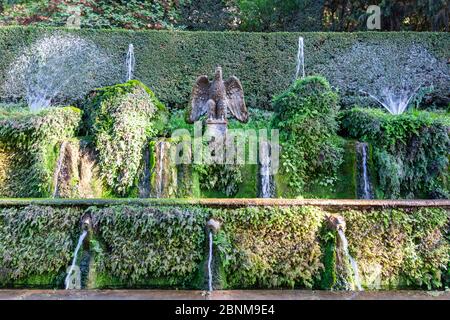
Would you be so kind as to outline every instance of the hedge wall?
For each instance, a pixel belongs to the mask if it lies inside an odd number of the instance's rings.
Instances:
[[[6,73],[10,65],[24,47],[47,34],[62,32],[74,33],[91,40],[111,56],[111,67],[116,69],[116,83],[123,82],[125,75],[124,63],[129,43],[134,43],[136,59],[136,77],[152,89],[160,100],[170,107],[176,106],[185,108],[194,82],[197,76],[204,74],[212,75],[215,66],[219,63],[223,67],[225,77],[234,74],[241,79],[245,90],[248,106],[269,109],[272,96],[285,90],[291,83],[295,74],[298,36],[305,36],[306,69],[307,75],[319,73],[327,77],[327,65],[334,64],[336,59],[356,43],[363,42],[370,44],[385,43],[395,43],[405,48],[412,44],[421,44],[438,58],[447,61],[450,50],[450,33],[396,33],[374,32],[350,33],[257,33],[211,32],[132,31],[79,30],[48,29],[13,27],[0,28],[0,83],[4,82]],[[439,85],[434,89],[437,95],[449,97],[448,83],[439,78]],[[0,99],[6,99],[5,92],[0,88]],[[352,95],[357,93],[344,91],[343,95]],[[100,82],[97,87],[109,84]]]
[[[145,287],[207,289],[208,236],[205,227],[207,220],[211,217],[221,222],[221,229],[213,237],[213,260],[214,288],[285,288],[342,289],[337,282],[342,278],[336,257],[339,251],[337,236],[328,223],[329,212],[320,207],[306,206],[292,206],[288,207],[264,206],[225,209],[177,204],[161,206],[143,205],[136,200],[123,205],[77,206],[70,207],[61,202],[60,206],[38,205],[3,206],[0,210],[0,287],[27,286],[62,288],[65,271],[69,265],[80,233],[80,219],[88,212],[92,218],[92,227],[77,260],[77,265],[81,265],[82,288],[138,288]],[[372,289],[403,288],[439,289],[449,288],[450,273],[449,210],[436,208],[407,209],[393,208],[360,209],[354,208],[342,213],[347,225],[345,233],[348,240],[350,253],[358,262],[363,287]]]

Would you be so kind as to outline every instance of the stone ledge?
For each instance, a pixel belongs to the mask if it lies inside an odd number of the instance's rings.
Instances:
[[[450,209],[450,200],[363,200],[321,199],[261,199],[257,198],[247,199],[151,199],[139,199],[134,199],[0,199],[0,207],[8,207],[34,205],[67,206],[83,207],[96,206],[101,207],[115,205],[169,206],[176,206],[197,205],[209,207],[237,208],[251,206],[313,206],[322,207],[330,210],[359,209],[408,208],[433,208],[431,207]]]

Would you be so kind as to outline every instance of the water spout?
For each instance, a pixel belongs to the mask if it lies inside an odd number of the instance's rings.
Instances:
[[[358,291],[362,291],[363,290],[361,284],[359,273],[359,271],[357,263],[349,253],[348,246],[348,242],[345,236],[344,229],[342,228],[337,228],[337,231],[342,244],[342,248],[344,252],[345,257],[347,258],[350,263],[351,267],[353,271],[353,277],[355,284],[356,287]]]
[[[363,90],[360,90],[360,92],[367,95],[374,100],[379,104],[385,108],[388,112],[394,115],[399,115],[405,112],[411,101],[422,86],[418,86],[415,90],[411,92],[404,90],[395,94],[391,89],[385,88],[380,92],[380,99],[374,95]]]
[[[368,143],[362,143],[358,142],[356,146],[357,150],[359,164],[360,170],[360,175],[358,181],[358,194],[359,198],[364,199],[373,199],[372,193],[372,189],[370,181],[370,177],[368,167]]]
[[[305,78],[305,72],[304,53],[304,39],[303,37],[299,37],[298,45],[297,62],[295,78],[294,80],[298,79],[300,74],[300,70],[302,73],[302,78]]]
[[[71,288],[72,278],[72,274],[74,271],[76,264],[78,253],[79,250],[84,240],[88,233],[87,229],[86,231],[85,229],[80,236],[75,250],[71,266],[69,270],[65,279],[65,289],[68,290]]]
[[[134,52],[134,48],[133,44],[129,44],[129,46],[126,59],[127,79],[128,82],[134,78],[135,60]]]

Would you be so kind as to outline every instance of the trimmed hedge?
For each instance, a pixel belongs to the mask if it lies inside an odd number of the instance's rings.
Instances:
[[[45,197],[50,195],[53,182],[53,177],[61,143],[76,136],[81,122],[82,113],[79,109],[70,107],[50,108],[37,113],[32,113],[22,110],[11,110],[8,114],[0,116],[0,197]]]
[[[84,106],[87,120],[87,132],[93,135],[95,148],[98,153],[98,161],[100,169],[100,175],[107,188],[114,196],[128,196],[137,195],[137,189],[140,175],[143,170],[143,153],[148,143],[150,138],[154,137],[162,130],[167,119],[166,108],[156,97],[152,91],[139,81],[132,80],[125,83],[98,89],[92,92]]]
[[[440,60],[447,60],[450,49],[450,33],[408,32],[387,33],[383,32],[338,33],[258,33],[212,32],[135,31],[117,30],[75,30],[11,27],[0,28],[0,83],[4,82],[7,70],[22,49],[47,34],[66,32],[91,40],[110,56],[112,67],[123,66],[129,43],[134,43],[136,59],[136,77],[152,89],[161,101],[170,107],[186,107],[196,77],[203,74],[212,75],[215,65],[220,64],[224,69],[224,76],[235,75],[242,81],[248,106],[269,109],[272,96],[286,90],[292,82],[295,74],[298,39],[300,35],[305,37],[305,53],[306,71],[308,75],[319,74],[327,77],[327,66],[335,63],[336,58],[343,54],[355,43],[364,42],[369,44],[386,43],[394,43],[405,48],[412,44],[421,44]],[[448,97],[448,86],[435,88],[435,95]],[[125,76],[125,68],[117,68],[116,82],[122,82]],[[0,91],[0,99],[7,99],[2,87]],[[342,96],[358,94],[354,92],[340,92]]]

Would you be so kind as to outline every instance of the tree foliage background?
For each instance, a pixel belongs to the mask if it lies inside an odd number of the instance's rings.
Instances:
[[[0,0],[0,25],[9,25],[13,24],[28,25],[32,24],[56,26],[63,26],[75,8],[81,12],[82,20],[82,27],[99,28],[156,29],[221,30],[258,31],[264,32],[275,31],[351,31],[366,30],[367,8],[371,5],[378,5],[381,9],[382,30],[389,31],[411,30],[416,31],[450,31],[450,0],[150,0]]]

